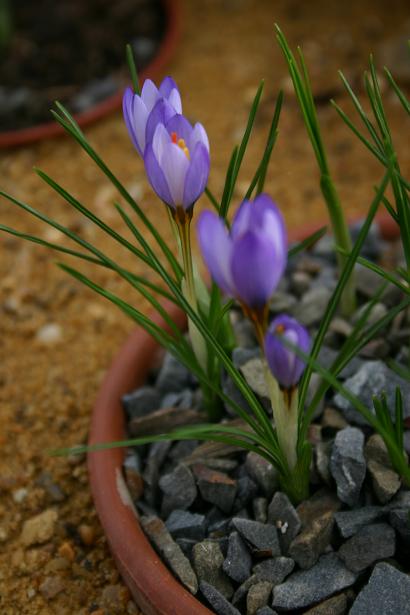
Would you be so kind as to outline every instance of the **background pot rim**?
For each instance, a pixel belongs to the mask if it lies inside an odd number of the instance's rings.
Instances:
[[[215,615],[179,583],[159,558],[140,527],[137,514],[131,501],[122,474],[124,449],[112,449],[88,454],[88,469],[93,500],[112,553],[122,576],[145,615]],[[121,400],[123,394],[143,384],[150,367],[158,356],[159,346],[144,330],[137,328],[130,335],[114,359],[105,376],[93,408],[89,439],[89,444],[119,440],[123,438],[124,422]],[[388,214],[381,214],[377,216],[383,239],[396,239],[399,233],[397,225]],[[301,241],[322,226],[317,224],[290,232],[290,240]],[[175,304],[169,303],[165,307],[181,329],[186,323],[185,316]],[[156,315],[152,317],[158,325],[165,326],[162,320]]]
[[[166,27],[164,35],[153,58],[141,72],[140,77],[142,81],[148,77],[154,79],[161,73],[170,60],[176,49],[180,36],[180,25],[181,21],[180,0],[161,0],[166,14]],[[59,136],[65,133],[64,129],[55,121],[49,121],[26,128],[0,132],[0,148],[6,148],[19,146]],[[84,111],[73,115],[80,127],[86,127],[120,108],[122,103],[122,91],[119,91]]]

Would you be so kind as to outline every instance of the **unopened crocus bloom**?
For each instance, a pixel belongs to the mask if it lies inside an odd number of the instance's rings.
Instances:
[[[141,156],[144,155],[146,144],[152,139],[156,126],[160,122],[165,122],[177,113],[182,114],[181,98],[175,81],[170,77],[166,77],[158,88],[150,79],[145,80],[140,95],[134,93],[131,88],[127,88],[123,97],[123,112],[126,125],[133,144]]]
[[[164,123],[158,123],[153,134],[152,141],[147,143],[144,156],[145,166],[148,178],[154,190],[161,199],[174,210],[185,211],[190,211],[195,202],[204,191],[208,180],[210,166],[209,143],[204,127],[198,122],[193,128],[188,120],[181,114],[176,114]]]
[[[280,315],[271,322],[265,338],[265,354],[270,370],[282,388],[287,389],[291,389],[297,385],[305,368],[305,362],[300,358],[296,354],[290,347],[284,344],[281,338],[285,337],[291,344],[307,354],[310,348],[310,336],[306,329],[295,319],[286,315]]]
[[[229,233],[223,220],[213,212],[207,211],[201,214],[198,224],[198,236],[203,258],[214,280],[225,294],[236,299],[249,309],[254,310],[264,309],[283,275],[287,260],[287,237],[283,218],[278,208],[267,194],[261,194],[252,201],[245,200],[238,209]]]

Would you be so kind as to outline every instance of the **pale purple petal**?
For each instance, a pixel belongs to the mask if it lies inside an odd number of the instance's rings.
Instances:
[[[181,97],[179,92],[176,88],[171,91],[171,92],[168,97],[169,102],[178,114],[182,114],[182,106]]]
[[[155,156],[152,144],[148,144],[145,151],[144,160],[146,172],[151,185],[158,196],[166,203],[172,207],[175,207],[166,178]]]
[[[188,170],[186,174],[183,198],[183,206],[186,209],[193,205],[205,189],[208,181],[210,166],[210,160],[208,151],[202,142],[198,142],[191,153],[191,157]]]
[[[146,79],[143,85],[141,92],[141,97],[149,112],[152,110],[157,101],[159,97],[159,93],[157,88],[151,79]]]
[[[165,125],[172,116],[175,115],[175,111],[171,104],[165,99],[160,99],[149,114],[148,118],[146,122],[145,133],[145,143],[149,143],[152,141],[156,128],[160,123]]]
[[[161,162],[164,152],[166,146],[171,143],[171,139],[169,134],[165,128],[163,124],[158,124],[155,131],[152,141],[153,150],[158,162],[161,164]]]
[[[184,193],[185,179],[189,166],[189,161],[186,155],[180,147],[174,143],[170,143],[164,147],[163,154],[158,160],[160,166],[163,171],[171,196],[173,204],[177,206],[182,206]]]
[[[134,116],[133,111],[134,100],[135,96],[131,88],[127,88],[124,93],[123,98],[123,114],[127,129],[131,139],[134,146],[140,154],[142,154],[139,142],[135,128]]]
[[[248,200],[244,200],[239,207],[236,212],[232,223],[231,230],[231,234],[234,239],[238,238],[246,232],[250,227],[250,219],[252,215],[253,206],[253,202]]]
[[[232,243],[225,225],[222,219],[211,211],[204,211],[200,216],[197,225],[197,234],[200,247],[203,258],[216,284],[228,295],[232,297],[235,295],[231,272]]]
[[[199,142],[203,143],[208,151],[208,153],[210,149],[209,142],[207,134],[204,128],[201,123],[196,123],[191,134],[190,141],[188,145],[189,149],[194,149],[195,145]]]
[[[237,298],[251,308],[261,308],[268,302],[280,279],[283,272],[283,263],[278,261],[275,247],[270,240],[263,235],[248,231],[238,239],[234,241],[232,260],[232,274],[237,293]]]

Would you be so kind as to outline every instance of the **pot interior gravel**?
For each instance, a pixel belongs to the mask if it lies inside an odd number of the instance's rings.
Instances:
[[[314,449],[310,480],[312,497],[295,508],[280,490],[276,470],[259,456],[219,444],[191,441],[163,442],[128,450],[123,469],[129,489],[140,515],[141,524],[151,543],[178,580],[218,615],[267,615],[277,612],[302,613],[405,613],[410,587],[408,556],[410,552],[410,491],[404,488],[391,466],[384,444],[343,397],[330,392],[318,411],[309,433]],[[180,424],[204,422],[200,390],[188,370],[167,354],[161,366],[142,387],[122,398],[130,436],[160,433]],[[408,360],[409,314],[403,311],[379,338],[373,339],[340,374],[345,386],[371,408],[371,397],[385,391],[388,399],[394,397],[396,385],[402,387],[405,417],[410,417],[410,385],[391,368],[392,359],[400,364]],[[331,238],[325,237],[310,251],[291,260],[287,276],[271,301],[271,315],[284,311],[296,317],[314,333],[335,283],[334,249]],[[251,331],[238,310],[231,314],[238,342],[232,358],[269,413],[269,404],[261,375],[261,358]],[[325,366],[334,358],[341,343],[351,332],[352,324],[337,316],[332,322],[319,360]],[[402,260],[399,245],[384,243],[375,224],[364,246],[364,255],[377,261]],[[376,275],[357,265],[356,272],[360,301],[353,323],[380,283]],[[400,292],[392,285],[385,290],[368,321],[378,318],[401,299]],[[222,383],[225,392],[246,408],[246,403],[227,376]],[[227,408],[224,420],[239,422]],[[311,394],[319,381],[313,378]],[[410,445],[410,431],[405,440]]]

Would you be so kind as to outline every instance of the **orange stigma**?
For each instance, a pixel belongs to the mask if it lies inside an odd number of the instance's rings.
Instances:
[[[178,136],[176,132],[172,132],[171,134],[171,138],[172,142],[180,147],[188,159],[189,161],[190,157],[190,153],[188,147],[187,147],[184,139],[182,138],[178,138]]]
[[[285,326],[282,324],[278,324],[275,329],[275,332],[279,334],[283,334],[285,331]]]

